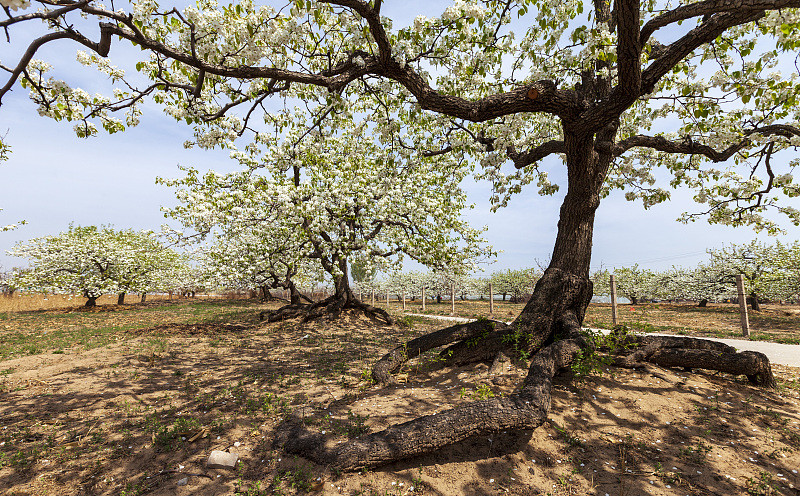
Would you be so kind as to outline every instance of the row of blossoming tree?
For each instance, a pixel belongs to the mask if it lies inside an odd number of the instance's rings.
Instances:
[[[732,244],[723,248],[708,250],[709,259],[693,267],[673,267],[667,270],[651,270],[634,266],[594,271],[591,276],[594,297],[610,297],[610,276],[614,275],[618,296],[628,299],[633,304],[654,300],[693,301],[703,306],[708,302],[733,299],[738,295],[735,283],[735,276],[743,275],[749,303],[757,311],[762,301],[800,302],[800,242],[767,244],[754,241],[741,245]],[[460,299],[488,298],[489,294],[516,303],[530,296],[542,273],[535,268],[496,271],[486,276],[472,276],[455,272],[419,271],[393,272],[379,276],[375,274],[368,278],[353,277],[358,292],[381,300],[387,298],[417,300],[424,294],[426,298],[439,301],[453,297]]]
[[[759,310],[762,300],[789,302],[800,302],[800,242],[767,244],[755,241],[743,245],[732,244],[721,249],[709,250],[709,259],[692,268],[674,267],[665,271],[655,271],[641,268],[637,265],[609,270],[597,271],[593,276],[595,295],[610,296],[609,276],[614,274],[616,282],[618,295],[626,298],[634,304],[649,300],[689,300],[698,302],[703,306],[708,302],[738,297],[735,281],[737,275],[743,276],[748,301],[754,310]]]
[[[196,273],[185,257],[166,247],[152,231],[116,230],[107,226],[70,226],[68,230],[60,234],[43,237],[17,244],[8,254],[28,259],[28,267],[5,275],[2,282],[6,294],[10,295],[17,290],[54,294],[79,294],[87,299],[85,306],[93,307],[100,296],[108,294],[118,294],[118,304],[123,304],[126,295],[130,293],[140,294],[143,302],[147,293],[162,292],[186,292],[195,290],[198,278]]]

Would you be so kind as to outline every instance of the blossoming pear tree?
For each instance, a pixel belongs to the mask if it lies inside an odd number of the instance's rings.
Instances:
[[[178,254],[162,245],[151,231],[116,230],[105,226],[70,226],[68,230],[58,235],[33,239],[17,245],[9,251],[10,255],[28,258],[30,265],[29,270],[21,271],[15,282],[18,287],[31,291],[39,291],[49,293],[80,293],[87,299],[85,307],[94,307],[99,296],[111,293],[118,294],[118,304],[123,304],[125,295],[129,292],[145,293],[160,289],[167,273],[181,260]]]
[[[710,257],[706,272],[711,275],[709,279],[723,285],[727,286],[730,296],[736,296],[735,276],[739,275],[743,276],[748,301],[754,311],[761,311],[760,300],[765,297],[770,298],[776,298],[780,296],[781,280],[789,269],[780,253],[787,249],[780,243],[769,245],[756,241],[740,245],[734,244],[715,250],[708,250]]]
[[[223,146],[244,154],[250,146],[271,148],[298,106],[310,126],[293,141],[304,142],[330,113],[356,108],[358,119],[370,123],[368,136],[352,136],[423,157],[471,157],[482,166],[478,176],[493,182],[495,207],[506,205],[513,194],[554,194],[562,185],[550,181],[552,168],[566,187],[552,257],[528,304],[511,325],[486,321],[449,327],[399,346],[376,364],[372,376],[387,383],[405,360],[445,345],[452,364],[494,359],[501,351],[521,350],[533,357],[528,377],[515,394],[448,410],[335,445],[301,425],[288,432],[284,448],[341,470],[371,466],[417,455],[486,431],[536,428],[547,419],[553,375],[591,345],[580,329],[592,291],[589,274],[595,213],[603,197],[618,189],[647,207],[669,199],[670,193],[656,182],[667,176],[665,186],[692,188],[702,209],[684,215],[687,222],[705,215],[711,222],[776,230],[775,212],[798,224],[800,213],[785,200],[800,193],[791,171],[799,162],[789,153],[800,144],[800,81],[793,62],[800,47],[800,0],[703,0],[674,3],[654,0],[457,0],[432,19],[420,16],[398,27],[385,14],[390,3],[379,0],[300,0],[264,5],[245,0],[225,6],[209,0],[181,9],[148,0],[135,0],[131,8],[108,8],[91,0],[37,0],[35,11],[18,0],[3,0],[7,16],[0,24],[16,40],[21,26],[45,20],[48,32],[33,36],[17,63],[2,62],[7,78],[0,88],[0,104],[20,82],[44,116],[74,122],[79,136],[118,131],[137,123],[147,98],[161,105],[169,115],[194,127],[197,146]],[[697,339],[632,338],[630,353],[617,361],[624,367],[650,362],[744,374],[757,385],[775,386],[767,358]],[[106,74],[117,88],[108,95],[92,95],[50,75],[51,65],[33,58],[41,46],[68,39],[84,48],[78,59]],[[144,53],[133,74],[111,64],[107,56],[115,43],[132,43]],[[299,165],[324,157],[324,153],[298,155]],[[308,209],[325,210],[316,201]]]
[[[635,305],[645,299],[652,299],[663,296],[660,293],[663,286],[661,279],[662,275],[648,269],[639,268],[638,263],[630,267],[615,268],[613,271],[616,283],[618,296],[624,297],[630,300],[631,304]]]
[[[323,122],[317,122],[313,135],[300,140],[294,137],[307,133],[306,123],[299,120],[285,129],[285,135],[257,156],[254,147],[235,155],[244,167],[244,171],[223,175],[212,172],[202,176],[192,169],[184,179],[163,182],[180,188],[177,195],[183,204],[171,213],[187,226],[201,233],[236,230],[237,249],[225,245],[215,256],[258,256],[266,261],[276,286],[294,275],[304,262],[310,260],[333,281],[334,293],[322,301],[310,303],[296,301],[265,316],[270,322],[301,316],[307,319],[338,313],[347,308],[359,309],[390,322],[388,312],[359,301],[348,282],[349,259],[358,259],[368,272],[373,266],[385,269],[400,266],[405,256],[430,267],[463,267],[492,251],[482,246],[481,231],[471,228],[460,216],[466,205],[466,196],[459,185],[467,171],[454,156],[423,157],[412,154],[406,149],[393,150],[368,139],[353,139],[370,134],[371,128],[348,109],[330,109]],[[260,271],[259,265],[252,259],[238,265]],[[241,243],[246,235],[252,235],[245,245]]]

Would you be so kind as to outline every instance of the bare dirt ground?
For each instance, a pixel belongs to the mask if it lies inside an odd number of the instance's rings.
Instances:
[[[343,439],[491,395],[510,394],[525,372],[523,363],[512,367],[501,377],[489,377],[486,365],[441,370],[434,354],[425,355],[402,371],[405,384],[386,387],[369,382],[369,364],[392,346],[443,324],[409,317],[402,326],[386,326],[351,314],[337,322],[259,324],[254,316],[263,305],[241,302],[183,302],[166,306],[126,307],[118,311],[0,314],[0,436],[0,493],[12,495],[269,495],[273,494],[424,495],[546,494],[559,495],[800,495],[800,369],[775,366],[780,390],[767,391],[749,386],[740,378],[718,374],[659,369],[659,375],[616,369],[578,381],[569,370],[558,378],[550,421],[534,432],[503,432],[477,437],[426,456],[358,473],[338,473],[273,449],[272,441],[284,415],[297,412],[320,430]],[[239,453],[240,461],[235,470],[208,469],[204,462],[214,449]]]

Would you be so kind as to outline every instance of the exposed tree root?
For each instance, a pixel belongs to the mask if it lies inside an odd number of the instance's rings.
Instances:
[[[545,421],[549,412],[553,379],[559,370],[569,366],[580,354],[586,358],[596,345],[580,330],[591,293],[591,282],[553,268],[547,270],[537,284],[533,297],[521,314],[511,325],[485,320],[451,326],[417,338],[393,349],[374,365],[372,373],[375,380],[384,383],[392,382],[392,375],[405,362],[427,351],[447,346],[441,354],[450,365],[495,360],[493,368],[499,370],[509,357],[529,355],[532,361],[520,391],[507,397],[478,401],[396,425],[380,431],[336,444],[329,437],[312,431],[296,418],[287,421],[275,442],[287,452],[303,456],[318,463],[340,470],[352,470],[380,465],[428,453],[470,437],[502,430],[533,430]],[[618,340],[625,352],[616,358],[616,364],[626,367],[639,367],[651,363],[666,367],[700,368],[747,375],[752,383],[773,388],[775,383],[768,360],[762,354],[749,352],[736,353],[735,349],[713,341],[681,337],[619,335]],[[326,300],[315,305],[327,312],[334,303]]]
[[[275,443],[287,452],[300,455],[332,468],[345,471],[375,466],[428,453],[476,435],[505,430],[535,429],[545,421],[550,410],[553,379],[558,370],[568,365],[587,342],[577,329],[566,338],[556,342],[539,351],[532,360],[527,377],[520,391],[507,397],[489,399],[475,402],[432,415],[424,416],[353,440],[331,445],[327,441],[327,437],[311,431],[296,419],[283,428]]]
[[[414,358],[430,350],[456,342],[478,338],[506,327],[505,323],[489,320],[479,320],[474,322],[447,327],[414,339],[392,350],[383,357],[372,368],[372,378],[379,382],[386,383],[393,382],[391,374],[397,371],[404,362]]]
[[[777,388],[772,372],[769,360],[763,353],[750,351],[736,352],[735,348],[719,342],[695,338],[664,336],[631,336],[626,338],[626,344],[639,346],[633,352],[616,360],[615,364],[624,367],[638,367],[645,361],[665,367],[682,367],[690,369],[698,368],[723,372],[738,375],[745,375],[752,384],[768,388]]]
[[[277,322],[297,318],[301,318],[305,322],[323,317],[337,318],[344,310],[351,309],[357,310],[372,318],[391,325],[394,321],[385,310],[364,303],[354,298],[345,298],[334,295],[320,301],[308,304],[304,303],[295,303],[287,305],[273,311],[262,311],[259,315],[259,320],[271,322]]]

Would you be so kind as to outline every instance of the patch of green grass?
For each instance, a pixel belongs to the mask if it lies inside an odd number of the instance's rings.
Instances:
[[[191,324],[238,322],[255,319],[254,303],[240,300],[199,300],[190,302],[181,301],[150,307],[132,307],[123,311],[75,312],[65,312],[61,310],[20,312],[3,312],[4,329],[0,328],[0,360],[55,351],[61,353],[76,346],[85,349],[97,348],[136,337],[136,330],[149,328],[167,323]]]
[[[156,417],[151,419],[150,426],[154,447],[160,451],[173,451],[182,445],[188,437],[200,430],[200,424],[195,418],[180,417],[174,420],[171,425],[160,425]]]
[[[298,467],[291,470],[280,470],[274,477],[272,482],[273,494],[284,494],[282,489],[286,488],[303,493],[309,492],[312,488],[313,475],[309,468],[302,467]]]
[[[765,341],[784,344],[793,344],[795,345],[800,344],[800,337],[788,337],[778,336],[773,334],[767,333],[758,333],[750,336],[751,340],[761,341]]]
[[[774,485],[774,479],[772,473],[765,471],[760,471],[758,478],[749,477],[746,481],[746,490],[749,495],[754,496],[770,496],[776,493],[777,488]]]

